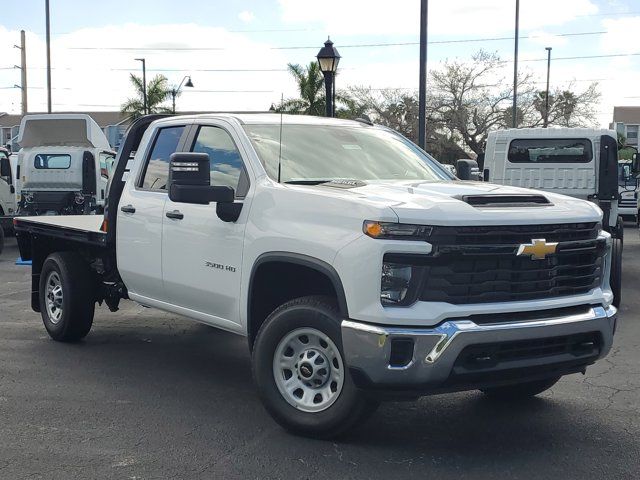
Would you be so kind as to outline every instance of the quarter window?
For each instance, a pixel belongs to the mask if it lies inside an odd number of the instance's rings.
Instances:
[[[37,154],[34,159],[34,165],[36,169],[66,169],[70,168],[71,160],[71,156],[66,154]]]
[[[508,153],[508,160],[513,163],[589,163],[593,158],[591,141],[587,139],[517,139],[510,142]]]
[[[169,127],[160,129],[157,135],[145,170],[142,184],[142,188],[152,190],[166,190],[168,181],[169,171],[169,159],[171,155],[177,151],[177,148],[184,130],[184,126],[178,126],[176,127]]]
[[[242,158],[231,136],[222,128],[211,126],[201,126],[195,140],[192,151],[198,153],[208,153],[210,160],[210,177],[211,185],[232,187],[236,191],[236,195],[241,197],[246,195],[248,187],[248,180],[243,165]]]

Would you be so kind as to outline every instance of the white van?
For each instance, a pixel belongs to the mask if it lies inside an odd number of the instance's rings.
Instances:
[[[115,159],[115,155],[101,129],[90,116],[83,114],[44,114],[42,115],[27,115],[22,119],[18,140],[21,148],[18,154],[18,176],[20,183],[20,189],[18,193],[18,211],[20,215],[65,214],[87,214],[103,211],[109,171]]]

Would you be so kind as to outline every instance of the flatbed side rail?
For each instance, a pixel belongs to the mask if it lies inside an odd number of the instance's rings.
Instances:
[[[22,232],[26,232],[34,236],[44,236],[68,240],[100,247],[106,245],[106,233],[99,231],[92,231],[77,229],[65,226],[40,224],[26,220],[18,219],[14,219],[13,224],[18,236],[20,236]]]

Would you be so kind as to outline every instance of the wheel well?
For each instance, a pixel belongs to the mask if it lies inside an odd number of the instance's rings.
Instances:
[[[323,267],[305,261],[273,260],[263,262],[255,267],[250,281],[248,305],[248,337],[250,350],[252,349],[255,337],[261,325],[271,312],[284,303],[295,298],[311,295],[325,295],[336,299],[341,313],[345,318],[349,315],[346,310],[346,303],[343,289],[336,271],[327,266]]]

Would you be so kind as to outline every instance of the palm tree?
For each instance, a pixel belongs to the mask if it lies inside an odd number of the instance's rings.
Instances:
[[[171,108],[165,107],[161,105],[171,94],[171,90],[168,86],[166,76],[158,74],[147,83],[147,109],[149,113],[171,113]],[[121,107],[121,113],[128,115],[134,120],[143,115],[144,115],[144,103],[143,82],[141,78],[133,74],[130,74],[130,80],[136,91],[137,97],[128,99]]]
[[[276,110],[291,113],[314,115],[324,115],[325,109],[324,79],[318,64],[315,60],[305,67],[298,64],[288,64],[288,70],[295,79],[298,89],[299,98],[290,99],[284,100]]]

